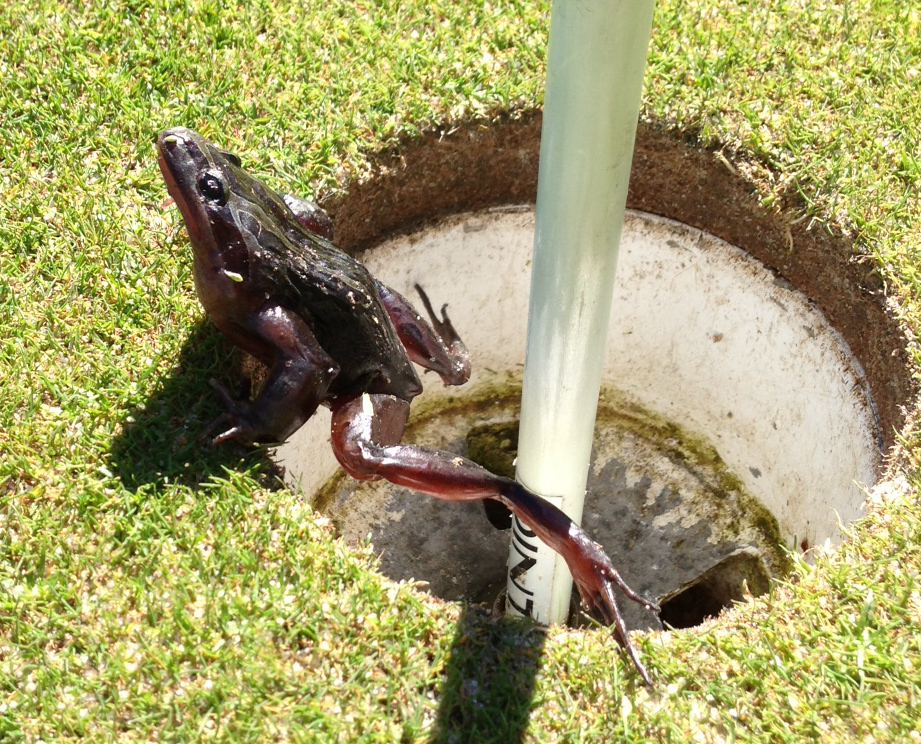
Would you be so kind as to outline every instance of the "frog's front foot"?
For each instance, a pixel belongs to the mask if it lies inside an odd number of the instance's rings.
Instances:
[[[447,314],[447,304],[442,305],[439,318],[423,288],[418,283],[413,286],[420,296],[433,328],[449,351],[451,360],[451,369],[445,384],[461,385],[469,379],[471,372],[471,364],[468,350],[455,329]]]
[[[235,399],[226,387],[213,378],[210,383],[222,400],[227,410],[212,422],[202,435],[202,439],[208,439],[214,431],[224,429],[210,440],[209,445],[213,447],[221,443],[235,438],[243,444],[251,444],[258,439],[256,428],[249,420],[250,403]]]

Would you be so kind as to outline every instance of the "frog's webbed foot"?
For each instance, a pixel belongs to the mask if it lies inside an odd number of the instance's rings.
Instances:
[[[559,554],[566,562],[588,614],[607,625],[613,625],[615,637],[627,652],[637,670],[648,685],[652,685],[649,675],[630,640],[624,619],[621,614],[614,591],[615,586],[629,598],[656,614],[661,610],[658,605],[632,589],[620,575],[600,545],[593,541],[584,530],[554,505],[529,491],[517,482],[509,481],[500,494],[499,500],[506,506],[544,542]]]
[[[592,541],[581,529],[573,524],[570,530],[570,544],[560,551],[567,562],[587,613],[591,616],[614,628],[613,633],[620,644],[627,652],[646,684],[652,687],[652,682],[631,641],[614,592],[615,586],[629,598],[655,613],[660,611],[658,604],[640,595],[627,585],[600,546]]]

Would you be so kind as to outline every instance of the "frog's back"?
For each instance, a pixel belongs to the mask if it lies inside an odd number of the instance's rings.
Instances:
[[[340,372],[332,387],[332,395],[356,395],[364,392],[392,394],[408,401],[423,391],[421,383],[378,296],[373,277],[361,263],[324,241],[325,247],[331,247],[335,254],[322,250],[319,262],[311,265],[307,283],[300,283],[299,297],[303,302],[298,311],[310,322],[320,345],[340,364]]]
[[[408,401],[421,392],[422,385],[378,296],[374,280],[364,265],[324,238],[302,230],[297,226],[279,243],[276,250],[271,250],[273,241],[259,241],[265,250],[263,270],[264,277],[276,298],[307,321],[321,346],[341,367],[330,389],[330,397],[358,395],[364,392],[392,394]]]

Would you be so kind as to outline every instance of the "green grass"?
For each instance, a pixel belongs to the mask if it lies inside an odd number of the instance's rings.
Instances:
[[[437,123],[489,117],[541,104],[548,5],[519,2],[416,2],[60,3],[11,0],[0,7],[0,591],[0,740],[7,741],[534,741],[908,741],[921,736],[921,518],[918,511],[920,436],[905,433],[905,490],[875,504],[845,545],[712,626],[638,640],[658,688],[646,691],[605,632],[537,631],[440,602],[381,578],[369,550],[347,547],[278,480],[260,452],[203,448],[198,435],[219,410],[206,380],[226,369],[234,356],[204,322],[191,285],[188,246],[174,208],[167,208],[152,145],[157,131],[174,124],[192,126],[238,152],[268,180],[296,192],[330,191],[367,172],[370,153]],[[900,0],[749,2],[661,0],[657,5],[642,117],[722,149],[727,159],[751,178],[768,204],[800,204],[789,219],[807,218],[854,232],[858,259],[881,275],[910,333],[921,329],[919,166],[921,119],[921,10]]]

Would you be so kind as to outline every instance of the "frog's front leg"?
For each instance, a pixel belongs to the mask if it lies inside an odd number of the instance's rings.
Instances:
[[[376,281],[378,293],[404,347],[414,362],[439,374],[446,385],[461,385],[469,379],[471,367],[468,351],[450,321],[443,306],[441,310],[442,318],[437,318],[427,295],[419,284],[414,285],[432,322],[429,326],[407,299],[392,289]],[[510,529],[512,522],[510,511],[496,501],[486,500],[484,504],[484,510],[491,524],[499,530]]]
[[[462,457],[450,453],[400,443],[409,413],[409,403],[391,395],[365,395],[334,406],[332,420],[332,446],[339,463],[353,477],[364,480],[385,479],[398,485],[420,491],[441,499],[456,501],[496,500],[509,509],[544,542],[564,558],[588,610],[606,623],[615,625],[617,636],[645,681],[652,683],[629,639],[613,590],[615,585],[629,598],[656,612],[659,606],[635,592],[624,582],[601,547],[559,509],[512,480],[498,476]]]
[[[468,381],[471,371],[469,352],[457,333],[446,313],[446,305],[442,307],[440,320],[436,315],[426,294],[419,285],[414,285],[430,318],[430,324],[426,322],[407,299],[397,292],[378,281],[374,281],[380,299],[397,332],[399,338],[411,359],[424,368],[436,372],[442,379],[445,385],[462,385]]]
[[[333,240],[333,221],[326,212],[314,202],[307,199],[288,194],[281,194],[283,200],[304,228],[331,241]]]
[[[235,343],[251,353],[270,368],[269,375],[258,396],[251,402],[233,400],[226,390],[216,385],[230,410],[215,423],[229,422],[230,426],[212,440],[212,445],[234,438],[246,443],[259,442],[282,442],[311,417],[326,396],[329,386],[338,373],[340,367],[321,347],[307,323],[298,315],[272,302],[267,303],[247,317],[245,323],[222,323],[218,326]]]

